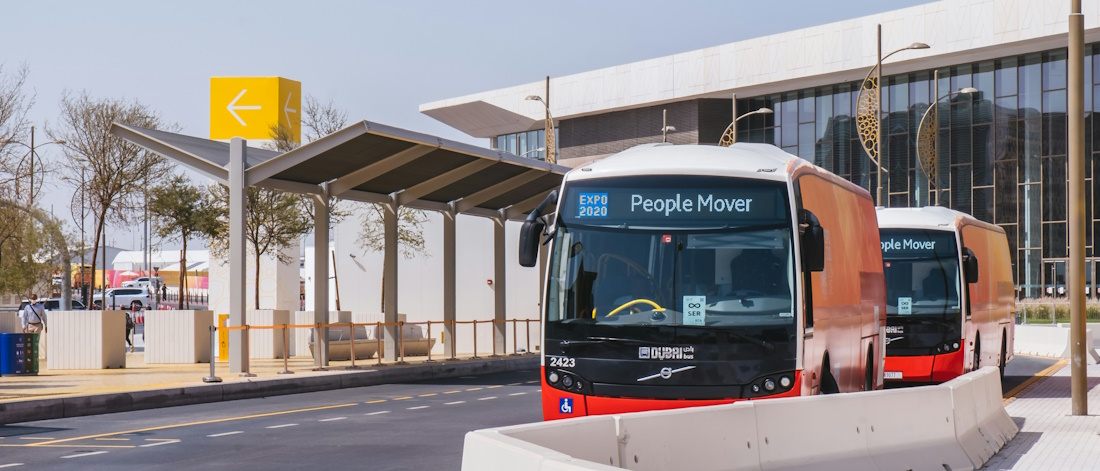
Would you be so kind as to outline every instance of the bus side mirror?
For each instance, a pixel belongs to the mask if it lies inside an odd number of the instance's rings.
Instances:
[[[545,228],[545,223],[541,218],[546,207],[556,205],[557,201],[557,191],[555,190],[550,192],[544,200],[528,215],[521,228],[519,246],[519,262],[522,267],[534,267],[538,259],[538,248],[542,234]]]
[[[545,223],[540,219],[535,219],[534,221],[526,220],[521,227],[519,246],[519,262],[522,267],[534,267],[538,259],[538,247],[542,233],[545,228]]]
[[[977,283],[979,279],[979,267],[977,257],[971,249],[964,247],[963,252],[964,275],[967,283],[971,284],[973,283]]]
[[[809,272],[819,272],[824,270],[825,247],[824,242],[824,231],[815,215],[809,211],[804,209],[800,210],[799,221],[799,226],[802,249],[802,262],[803,270]]]

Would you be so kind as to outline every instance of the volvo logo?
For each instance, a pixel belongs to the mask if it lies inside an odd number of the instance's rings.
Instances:
[[[668,367],[663,367],[658,373],[651,375],[643,377],[637,379],[638,382],[646,381],[657,378],[667,379],[671,378],[673,374],[693,369],[696,367],[694,366],[688,366],[675,369]]]

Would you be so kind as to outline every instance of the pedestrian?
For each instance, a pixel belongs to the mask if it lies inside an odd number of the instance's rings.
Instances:
[[[161,301],[167,301],[167,285],[162,283],[161,288],[162,295],[161,297]]]
[[[135,326],[133,318],[129,312],[125,312],[126,320],[126,341],[129,347],[130,352],[133,353],[134,351],[134,347],[132,339],[133,333]]]
[[[38,295],[32,293],[30,301],[19,313],[19,318],[23,325],[23,333],[28,333],[32,334],[40,332],[46,327],[46,311],[38,301]]]

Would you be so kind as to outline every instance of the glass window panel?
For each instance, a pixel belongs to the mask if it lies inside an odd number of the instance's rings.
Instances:
[[[1043,93],[1043,105],[1042,109],[1044,114],[1053,113],[1066,113],[1067,105],[1066,90],[1062,89]]]
[[[1014,122],[1018,118],[1017,107],[1017,97],[1015,96],[997,98],[995,108],[995,119],[998,121],[1010,121]]]
[[[1091,111],[1092,99],[1092,91],[1093,87],[1090,86],[1092,82],[1092,70],[1091,63],[1094,56],[1089,55],[1084,58],[1084,64],[1083,68],[1084,74],[1084,107],[1086,112]]]
[[[951,123],[949,100],[944,99],[937,102],[938,118],[938,122],[940,129],[950,127]],[[936,97],[938,100],[952,90],[952,82],[950,74],[951,68],[939,70],[939,95]]]
[[[995,142],[992,125],[975,125],[972,130],[973,186],[984,186],[993,184],[994,140]]]
[[[1017,222],[1017,191],[1016,176],[1017,168],[1014,161],[1000,161],[995,164],[996,180],[996,198],[995,202],[996,208],[995,222],[999,224]]]
[[[993,223],[994,209],[994,188],[977,188],[973,190],[973,200],[972,204],[973,210],[972,215],[978,219],[986,222]]]
[[[1067,194],[1066,157],[1048,157],[1042,159],[1043,176],[1042,191],[1043,221],[1066,221],[1066,214]]]
[[[1019,203],[1020,210],[1018,215],[1021,233],[1021,243],[1024,244],[1023,248],[1039,248],[1041,241],[1040,227],[1041,221],[1041,204],[1040,185],[1037,183],[1020,185],[1018,189]]]
[[[1016,241],[1017,230],[1016,226],[1011,224],[1007,225],[1001,225],[1001,227],[1005,232],[1006,237],[1010,251],[1011,256],[1015,265],[1015,261],[1017,253],[1017,239]],[[1014,279],[1015,277],[1015,273],[1013,273]]]
[[[1040,119],[1028,119],[1019,122],[1019,133],[1022,145],[1018,148],[1020,161],[1020,178],[1022,183],[1026,183],[1039,182],[1041,177],[1040,167],[1041,163],[1040,159],[1042,154],[1041,131],[1042,125]]]
[[[782,126],[788,131],[783,133],[782,138],[782,145],[785,147],[798,144],[798,134],[797,130],[799,111],[799,105],[795,93],[788,93],[782,105],[783,112],[782,119]]]
[[[517,133],[517,145],[518,147],[515,153],[520,156],[528,150],[527,141],[527,133]]]
[[[970,214],[972,213],[971,202],[971,169],[969,165],[960,165],[951,167],[951,208]]]
[[[994,144],[995,148],[994,155],[995,160],[1009,160],[1014,161],[1017,159],[1018,145],[1019,144],[1017,134],[1018,123],[1014,121],[999,121],[994,126],[995,131]]]
[[[1041,74],[1039,58],[1039,54],[1032,54],[1024,57],[1023,62],[1018,69],[1019,105],[1021,114],[1025,117],[1038,114],[1042,108],[1041,104],[1042,94]]]
[[[1067,54],[1066,50],[1056,50],[1045,54],[1042,70],[1043,90],[1047,90],[1062,89],[1066,88],[1066,79],[1067,75],[1066,66],[1066,60]]]
[[[997,61],[995,73],[995,89],[997,97],[1003,97],[1017,94],[1017,73],[1016,69],[1017,61],[1015,57],[1004,59]]]
[[[909,83],[909,101],[912,111],[910,112],[912,117],[909,121],[909,128],[908,132],[915,135],[921,120],[931,102],[930,98],[928,74],[926,72],[916,73],[914,80]]]
[[[507,137],[507,146],[505,150],[513,154],[518,154],[517,147],[517,134],[509,134]]]
[[[1047,223],[1043,225],[1043,254],[1044,258],[1065,258],[1067,253],[1066,230],[1066,223]]]
[[[942,130],[938,132],[938,137],[937,166],[936,164],[939,185],[944,189],[950,188],[951,143],[952,143],[950,130]]]
[[[836,87],[837,91],[832,95],[833,101],[832,107],[834,116],[851,116],[851,94],[849,84],[844,84]]]
[[[798,119],[799,123],[813,122],[815,118],[815,107],[814,90],[806,90],[801,92],[801,97],[798,102]]]
[[[507,141],[506,136],[501,135],[503,136],[498,136],[497,135],[495,144],[494,149],[499,150],[504,150],[506,147]]]
[[[1037,298],[1041,296],[1042,290],[1042,272],[1041,253],[1037,250],[1021,250],[1019,254],[1017,267],[1019,272],[1018,284],[1021,286],[1025,296],[1031,298]]]
[[[1042,123],[1043,141],[1042,148],[1042,152],[1044,156],[1055,155],[1065,155],[1068,136],[1068,121],[1065,113],[1050,113],[1043,116]],[[1060,93],[1064,95],[1064,90],[1050,93]]]
[[[941,88],[941,94],[945,94],[949,91],[956,91],[963,88],[970,87],[973,85],[971,73],[972,75],[973,67],[969,64],[954,67],[953,74],[951,78],[951,88],[946,91]]]
[[[886,154],[888,159],[885,167],[889,173],[890,177],[886,181],[889,185],[889,190],[891,193],[900,192],[908,192],[909,188],[907,176],[911,166],[909,156],[910,148],[907,134],[891,136],[888,139],[888,148]]]
[[[992,107],[994,96],[994,65],[993,61],[986,61],[978,64],[977,69],[973,76],[973,87],[980,91],[972,97],[975,107],[974,114],[974,123],[985,123],[990,122],[993,118],[993,111]]]
[[[815,154],[815,124],[811,122],[798,125],[798,136],[799,134],[798,144],[799,150],[797,155],[813,163]]]
[[[972,163],[972,150],[971,133],[972,129],[968,126],[951,127],[951,138],[949,147],[950,151],[949,158],[944,164]],[[941,149],[943,148],[941,142]]]
[[[816,98],[816,122],[817,126],[816,130],[818,139],[823,139],[828,128],[828,124],[833,115],[832,106],[832,95],[828,94],[821,95]]]

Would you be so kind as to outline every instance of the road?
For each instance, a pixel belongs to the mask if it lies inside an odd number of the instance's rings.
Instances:
[[[469,430],[540,421],[538,371],[526,371],[416,383],[386,385],[267,398],[36,422],[0,428],[0,468],[7,469],[185,469],[345,469],[400,470],[414,469],[459,470],[464,436]]]
[[[416,469],[457,470],[460,466],[464,433],[470,430],[541,421],[538,372],[529,371],[415,383],[386,385],[267,398],[36,422],[0,427],[0,469],[22,468],[67,469],[262,469],[269,470],[314,468],[392,470]],[[1057,361],[1018,355],[1007,367],[1003,389],[1006,393]]]

